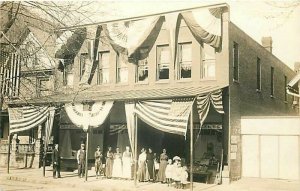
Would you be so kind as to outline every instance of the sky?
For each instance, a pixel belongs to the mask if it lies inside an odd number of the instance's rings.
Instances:
[[[271,36],[273,40],[273,54],[293,69],[295,62],[300,62],[300,11],[300,0],[295,1],[281,0],[274,1],[250,0],[235,0],[237,1],[229,0],[210,0],[212,1],[188,0],[182,1],[176,0],[174,1],[166,0],[124,1],[108,1],[102,0],[99,4],[100,7],[95,6],[90,10],[95,12],[108,13],[99,20],[110,20],[114,19],[145,15],[149,14],[182,9],[217,3],[227,3],[230,7],[230,20],[259,43],[261,44],[261,38],[264,36]]]

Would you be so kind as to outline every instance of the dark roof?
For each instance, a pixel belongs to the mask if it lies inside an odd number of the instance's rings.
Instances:
[[[116,101],[135,100],[163,99],[178,98],[193,97],[200,94],[210,92],[224,87],[216,86],[199,86],[197,87],[179,87],[169,88],[143,89],[126,91],[122,90],[116,91],[89,91],[87,90],[79,92],[68,94],[60,94],[42,97],[29,100],[26,100],[26,103],[23,101],[17,101],[9,103],[10,104],[46,104],[44,103],[51,104],[56,104],[73,102],[92,101],[107,101],[112,100]]]

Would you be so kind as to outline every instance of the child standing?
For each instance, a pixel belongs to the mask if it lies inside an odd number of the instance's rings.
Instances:
[[[169,159],[168,162],[168,166],[167,164],[165,175],[166,173],[166,179],[168,186],[171,184],[172,184],[172,179],[173,171],[172,173],[173,170],[172,159]]]
[[[180,180],[181,178],[180,188],[184,189],[184,188],[187,183],[188,174],[187,171],[187,167],[185,166],[184,165],[181,169]]]

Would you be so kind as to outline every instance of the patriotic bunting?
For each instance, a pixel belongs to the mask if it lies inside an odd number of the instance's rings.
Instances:
[[[139,101],[137,102],[135,112],[141,120],[155,128],[162,131],[182,135],[186,135],[186,131],[189,117],[193,104],[193,100],[161,100]]]
[[[200,125],[202,125],[208,114],[210,106],[210,104],[212,104],[216,111],[221,114],[224,114],[223,106],[222,101],[222,90],[221,89],[207,93],[198,95],[197,98],[197,107],[200,120]]]
[[[67,114],[70,119],[75,125],[84,129],[86,129],[89,127],[98,127],[102,125],[109,114],[114,102],[112,101],[99,101],[101,102],[97,102],[92,105],[91,111],[84,111],[83,107],[84,107],[82,103],[73,103],[67,104],[65,105],[65,109]]]
[[[47,120],[50,122],[46,124],[46,133],[47,131],[50,136],[53,123],[54,113],[54,108],[52,107],[45,107],[31,106],[27,106],[29,107],[9,108],[8,107],[9,116],[10,130],[10,134],[12,133],[16,133],[21,131],[28,130],[37,126],[41,124]]]

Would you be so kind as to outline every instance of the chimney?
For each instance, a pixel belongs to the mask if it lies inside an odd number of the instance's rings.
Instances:
[[[261,43],[262,41],[262,46],[267,50],[272,53],[272,44],[273,40],[272,42],[272,37],[262,37]]]

